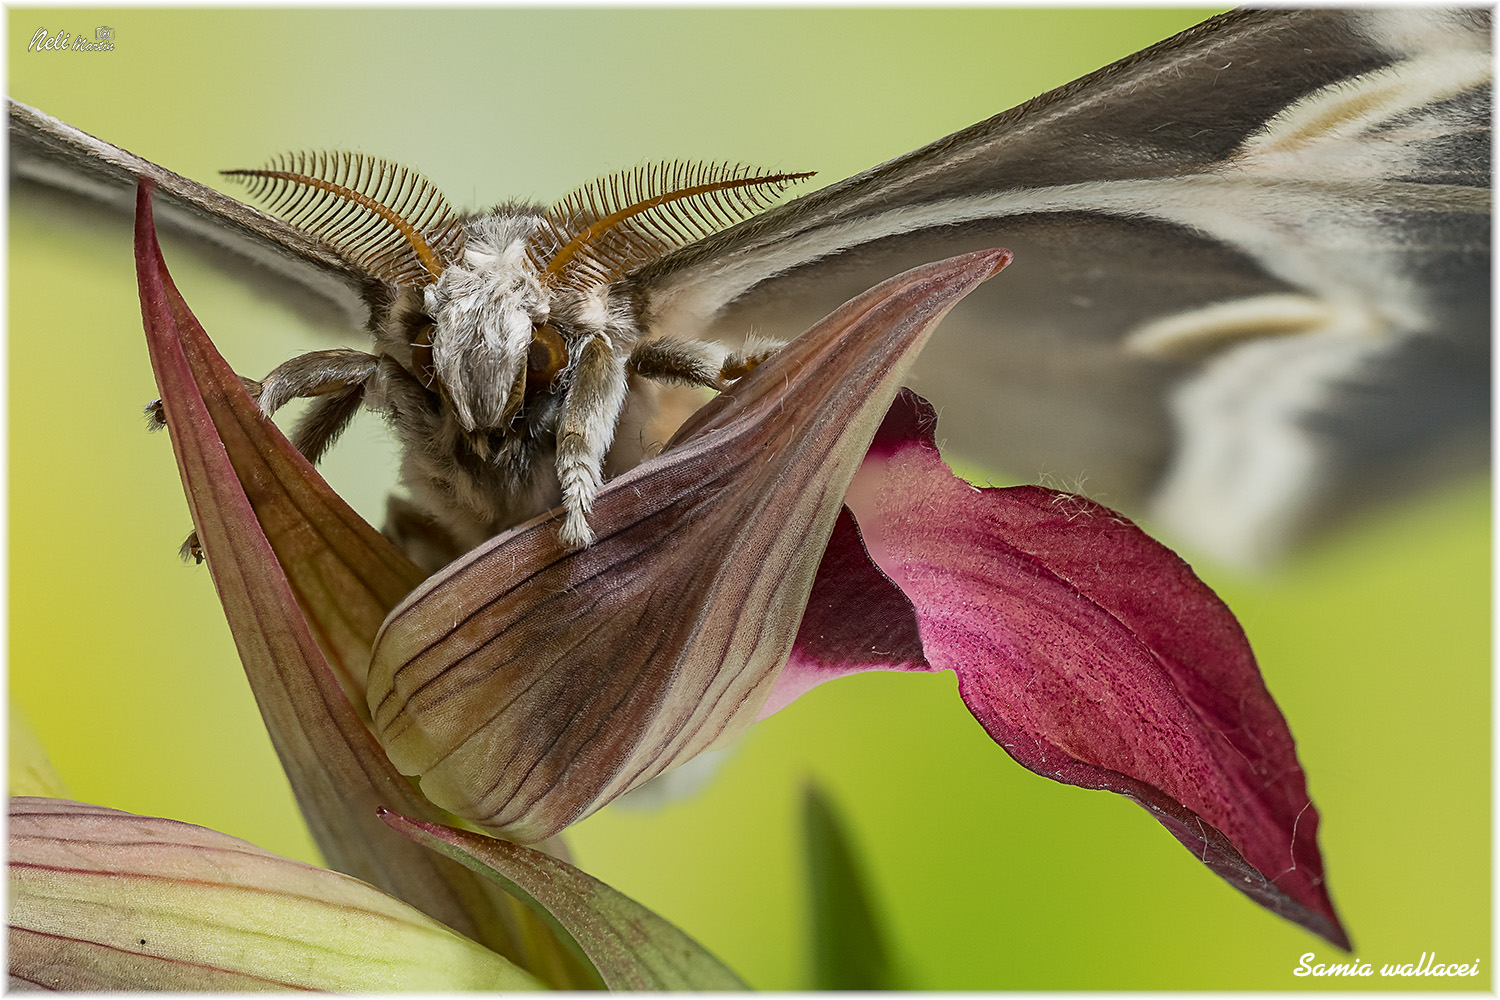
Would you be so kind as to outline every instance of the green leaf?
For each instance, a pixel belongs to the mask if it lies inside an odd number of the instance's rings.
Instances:
[[[826,795],[815,785],[808,785],[804,801],[813,966],[812,988],[823,990],[875,990],[896,988],[892,964],[887,952],[876,909],[865,886],[860,867],[840,817]]]
[[[742,990],[748,988],[734,973],[687,934],[652,911],[595,878],[547,854],[517,844],[417,820],[386,811],[381,816],[394,829],[497,882],[530,905],[594,965],[607,988],[621,990]]]

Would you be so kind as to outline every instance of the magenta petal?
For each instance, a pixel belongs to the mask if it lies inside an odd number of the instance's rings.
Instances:
[[[871,560],[855,518],[846,506],[841,512],[818,569],[789,660],[783,668],[759,717],[767,718],[813,688],[840,677],[871,670],[938,671],[923,656],[916,612],[907,596]]]
[[[1261,904],[1346,949],[1350,945],[1327,893],[1316,838],[1318,823],[1289,729],[1260,676],[1247,640],[1231,612],[1182,560],[1122,516],[1084,498],[1035,487],[979,489],[953,476],[933,445],[934,411],[909,391],[896,400],[845,500],[857,516],[872,558],[912,602],[929,668],[954,670],[964,702],[993,739],[1026,768],[1064,783],[1119,792],[1140,802],[1209,867]]]

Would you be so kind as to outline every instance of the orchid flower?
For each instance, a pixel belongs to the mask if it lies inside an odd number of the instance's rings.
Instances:
[[[212,346],[165,271],[144,189],[137,204],[136,254],[144,321],[166,416],[195,525],[261,712],[318,844],[333,868],[366,880],[553,984],[569,982],[557,942],[570,940],[479,873],[504,869],[484,859],[548,840],[612,799],[734,737],[820,683],[862,670],[953,671],[964,704],[996,743],[1029,770],[1064,783],[1118,792],[1140,803],[1205,865],[1257,902],[1343,948],[1350,946],[1326,889],[1316,840],[1318,819],[1288,730],[1233,615],[1180,559],[1123,517],[1087,499],[1037,487],[977,488],[954,477],[934,446],[935,414],[900,381],[948,307],[1009,263],[1008,251],[978,252],[902,274],[847,303],[684,422],[663,453],[610,482],[590,518],[598,541],[581,551],[561,546],[550,515],[508,530],[429,577],[348,508],[262,414]],[[504,841],[451,829],[458,822],[499,835]]]

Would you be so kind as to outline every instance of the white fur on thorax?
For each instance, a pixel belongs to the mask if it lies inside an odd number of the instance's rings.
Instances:
[[[431,355],[442,402],[408,378],[376,390],[381,408],[402,415],[395,422],[406,446],[402,475],[415,507],[431,515],[462,550],[560,503],[567,512],[559,534],[568,545],[586,545],[593,538],[585,519],[603,482],[606,459],[617,470],[634,464],[644,452],[637,442],[610,454],[629,388],[625,362],[639,336],[633,301],[604,283],[581,287],[544,282],[527,249],[541,216],[526,206],[505,206],[466,221],[463,251],[422,294],[420,307],[414,298],[397,298],[384,324],[386,348],[412,374],[418,374],[408,343],[427,316],[432,320]],[[539,325],[550,322],[564,339],[570,361],[551,387],[529,386],[524,410],[507,412]]]
[[[431,345],[437,377],[445,387],[459,423],[468,431],[498,429],[512,387],[525,361],[535,326],[549,319],[548,297],[526,252],[526,243],[538,221],[536,215],[501,211],[477,217],[467,222],[462,260],[447,267],[437,281],[425,290],[425,308],[436,324]]]

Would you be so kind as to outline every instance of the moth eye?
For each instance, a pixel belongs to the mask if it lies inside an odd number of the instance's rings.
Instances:
[[[411,355],[413,372],[421,384],[429,390],[436,391],[437,380],[432,347],[432,337],[435,325],[430,322],[422,325],[411,342]]]
[[[528,350],[527,371],[527,395],[547,390],[553,386],[561,372],[568,366],[569,358],[566,343],[555,327],[548,323],[536,328],[533,333],[533,339]]]

